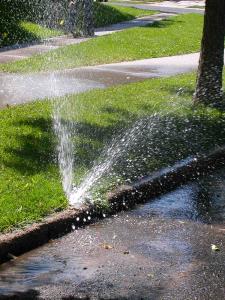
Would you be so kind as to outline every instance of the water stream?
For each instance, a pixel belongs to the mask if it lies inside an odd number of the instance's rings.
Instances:
[[[82,176],[82,180],[79,184],[75,185],[76,165],[76,147],[78,147],[73,141],[75,136],[80,134],[78,126],[73,118],[74,110],[73,104],[67,98],[62,102],[54,101],[54,111],[53,115],[54,127],[55,132],[58,138],[58,145],[57,149],[59,166],[64,190],[71,205],[79,207],[84,201],[93,201],[93,198],[101,198],[101,194],[98,190],[105,190],[109,187],[115,186],[119,184],[126,184],[143,177],[147,175],[150,169],[157,160],[162,164],[165,157],[170,157],[171,148],[167,147],[167,142],[174,136],[184,140],[187,145],[191,142],[193,148],[195,144],[194,139],[190,140],[189,136],[191,129],[188,120],[183,120],[182,128],[180,124],[176,124],[172,115],[163,115],[156,113],[130,122],[125,129],[113,134],[111,140],[103,141],[100,153],[92,163],[92,167]],[[183,158],[181,153],[176,152],[176,159]]]
[[[118,173],[115,169],[120,164],[124,166],[123,177],[123,182],[130,180],[128,173],[130,172],[124,169],[135,169],[135,166],[144,162],[151,158],[152,154],[150,144],[152,136],[158,132],[158,128],[160,124],[160,118],[157,114],[153,115],[149,118],[138,120],[127,129],[123,130],[120,134],[115,134],[111,142],[106,143],[99,157],[94,161],[91,169],[84,176],[80,184],[76,186],[74,183],[74,175],[76,171],[74,156],[76,145],[73,144],[73,138],[76,134],[76,124],[71,121],[71,116],[73,109],[72,104],[68,99],[64,99],[63,103],[59,101],[54,101],[53,118],[54,130],[57,136],[58,140],[57,152],[59,165],[62,181],[64,191],[71,205],[78,207],[85,201],[92,201],[93,197],[92,193],[93,187],[96,191],[96,186],[100,186],[106,178],[110,178],[115,182],[119,183],[121,179]],[[142,143],[143,135],[147,135],[148,153],[139,151],[141,150],[146,149],[146,143]],[[130,152],[134,151],[132,159],[130,157]],[[140,170],[137,170],[137,174],[140,174]]]

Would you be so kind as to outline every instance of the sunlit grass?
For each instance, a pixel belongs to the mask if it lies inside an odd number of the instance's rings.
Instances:
[[[31,34],[33,34],[36,38],[41,40],[46,38],[56,36],[64,34],[62,30],[57,30],[48,28],[31,22],[22,21],[19,25],[22,29],[30,33]]]
[[[95,90],[78,95],[73,95],[60,99],[70,101],[72,109],[70,110],[71,120],[76,123],[75,150],[76,181],[81,182],[84,175],[92,166],[106,144],[136,121],[145,118],[150,120],[157,117],[159,122],[149,139],[148,135],[134,147],[129,155],[133,161],[132,167],[128,166],[126,162],[120,161],[116,169],[121,183],[128,179],[132,180],[149,173],[153,170],[163,167],[189,155],[207,151],[225,143],[225,117],[223,113],[215,109],[205,108],[194,108],[192,104],[192,95],[195,83],[195,75],[191,74],[163,79],[157,79],[101,90]],[[41,101],[14,107],[6,108],[0,111],[0,141],[0,231],[35,221],[56,210],[64,208],[68,205],[62,190],[56,159],[55,149],[56,141],[52,129],[52,123],[51,119],[52,111],[50,101]],[[147,160],[136,160],[145,150],[148,154]],[[113,178],[108,179],[106,174],[105,178],[108,187],[114,185]],[[142,148],[142,153],[138,152]]]

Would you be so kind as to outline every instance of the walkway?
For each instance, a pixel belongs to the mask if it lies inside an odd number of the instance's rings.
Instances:
[[[203,0],[173,0],[158,2],[154,2],[154,0],[153,1],[149,1],[149,2],[153,2],[148,4],[157,5],[158,7],[158,5],[166,7],[186,8],[192,8],[194,7],[199,8],[203,8],[205,5],[205,1]]]
[[[172,6],[166,5],[162,5],[162,3],[158,3],[151,4],[147,3],[145,4],[141,4],[125,2],[118,2],[114,3],[111,4],[113,4],[128,7],[132,7],[145,10],[154,10],[162,12],[172,13],[179,14],[184,14],[191,13],[204,14],[204,10],[199,8],[192,8],[188,7],[171,5]]]
[[[27,58],[31,56],[47,52],[58,48],[67,45],[78,44],[86,41],[90,38],[74,38],[68,35],[69,36],[63,36],[51,38],[43,41],[42,43],[29,45],[26,44],[19,47],[7,47],[0,50],[0,63],[6,63]],[[145,26],[154,22],[162,20],[174,15],[170,13],[162,13],[149,16],[141,17],[128,21],[104,27],[99,28],[95,30],[95,37],[111,34],[123,30],[130,28],[135,27]]]
[[[199,54],[197,53],[184,55],[158,58],[157,58],[110,64],[78,68],[50,73],[26,74],[0,74],[0,106],[2,106],[27,102],[37,99],[42,99],[48,97],[62,96],[66,94],[78,93],[96,88],[103,88],[120,84],[123,84],[140,81],[148,78],[165,77],[190,72],[196,69],[198,65]]]
[[[198,66],[199,57],[199,53],[148,59],[102,65],[78,68],[48,73],[22,74],[10,74],[0,73],[0,107],[7,105],[18,104],[31,101],[37,99],[43,99],[49,97],[63,96],[67,94],[78,93],[97,88],[104,88],[117,85],[141,81],[149,78],[166,77],[190,72],[196,70]]]

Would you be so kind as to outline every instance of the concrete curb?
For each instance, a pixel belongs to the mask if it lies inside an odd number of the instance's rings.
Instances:
[[[166,168],[156,172],[151,175],[146,177],[135,183],[131,186],[125,186],[121,187],[116,191],[109,193],[108,198],[111,205],[116,211],[126,208],[130,208],[136,204],[145,202],[161,194],[168,192],[181,185],[189,181],[197,178],[225,165],[225,146],[211,152],[206,155],[201,155],[193,157],[190,157],[184,160],[180,161],[171,167]]]
[[[109,215],[122,210],[130,208],[138,203],[142,203],[148,200],[173,189],[183,184],[188,181],[212,171],[216,168],[224,166],[225,162],[225,147],[222,147],[206,155],[204,155],[189,158],[180,162],[169,168],[166,168],[133,184],[128,186],[122,186],[115,191],[109,193],[108,196],[110,207],[106,214]],[[89,224],[100,218],[104,217],[104,212],[95,207],[91,206],[85,206],[79,209],[70,208],[62,212],[50,216],[40,223],[36,223],[24,229],[19,230],[9,233],[0,235],[0,264],[14,257],[22,254],[46,243],[50,240],[61,236],[72,231],[76,228]]]

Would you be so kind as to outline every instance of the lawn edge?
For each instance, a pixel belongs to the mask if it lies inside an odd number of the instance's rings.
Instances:
[[[72,34],[69,32],[62,32],[62,34],[56,34],[56,35],[43,38],[40,38],[32,41],[26,42],[16,43],[11,45],[7,45],[2,47],[0,47],[0,53],[8,51],[13,50],[21,49],[33,46],[47,45],[53,43],[54,46],[54,39],[65,38],[71,38]],[[160,12],[156,10],[150,11],[152,10],[149,10],[149,14],[144,15],[136,16],[128,20],[125,20],[110,24],[101,26],[94,27],[94,30],[98,30],[102,29],[103,30],[115,25],[131,21],[138,19],[149,17],[162,14],[166,14],[166,12]],[[83,41],[81,42],[85,42],[90,39],[99,37],[101,36],[95,35],[91,37],[82,37]],[[31,57],[35,55],[21,59],[18,60],[21,60],[26,59]],[[70,46],[65,44],[66,45],[60,46],[59,47],[59,48],[67,46]],[[137,8],[133,7],[131,8],[135,9],[140,10]],[[36,54],[37,55],[44,54],[45,52],[44,53]],[[79,36],[78,38],[74,38],[76,39],[80,39]],[[156,22],[153,19],[153,23]],[[173,15],[176,16],[176,14]],[[147,9],[146,12],[148,11]],[[12,63],[14,62],[13,60]]]
[[[152,175],[141,179],[131,185],[121,186],[116,190],[109,193],[107,196],[110,206],[106,213],[100,209],[98,209],[92,205],[87,205],[77,209],[71,207],[61,212],[52,215],[46,218],[41,223],[35,223],[23,229],[0,235],[0,264],[14,258],[17,256],[36,248],[46,243],[78,228],[94,222],[108,215],[131,208],[136,204],[145,202],[164,193],[168,192],[192,179],[221,167],[225,164],[225,145],[205,155],[190,157],[175,164],[171,167],[165,168],[156,172]]]

